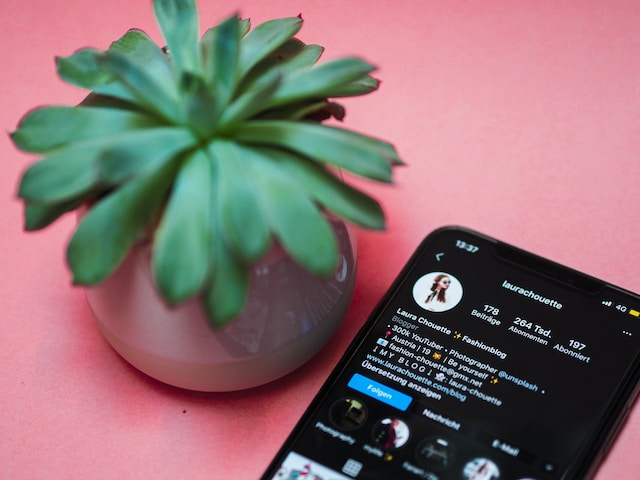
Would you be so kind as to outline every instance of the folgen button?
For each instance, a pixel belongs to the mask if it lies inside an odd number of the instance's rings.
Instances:
[[[393,407],[403,411],[407,410],[412,401],[412,397],[357,373],[353,375],[348,384],[349,387],[359,392]]]

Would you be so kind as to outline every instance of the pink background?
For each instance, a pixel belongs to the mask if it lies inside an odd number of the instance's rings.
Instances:
[[[215,478],[256,479],[381,295],[424,235],[445,223],[468,226],[639,292],[640,218],[640,5],[636,0],[588,1],[367,1],[201,0],[202,25],[209,27],[235,10],[259,23],[271,17],[303,15],[306,21],[299,38],[327,46],[326,58],[356,53],[377,64],[383,87],[374,95],[349,101],[346,126],[393,141],[408,166],[396,171],[395,186],[362,185],[383,202],[389,219],[387,233],[359,232],[360,268],[354,302],[340,330],[321,353],[300,370],[268,386],[230,394],[197,394],[170,388],[145,377],[122,361],[99,334],[80,289],[71,287],[63,251],[74,222],[70,216],[42,233],[26,234],[22,231],[22,207],[15,198],[18,176],[32,159],[15,150],[5,135],[0,140],[2,154],[0,246],[2,332],[0,336],[0,478]],[[83,93],[59,82],[52,59],[83,46],[105,47],[130,27],[140,27],[159,40],[148,0],[85,1],[1,0],[0,29],[3,35],[0,125],[6,131],[13,130],[22,114],[38,104],[79,102]],[[640,411],[636,407],[597,479],[633,479],[639,470]]]

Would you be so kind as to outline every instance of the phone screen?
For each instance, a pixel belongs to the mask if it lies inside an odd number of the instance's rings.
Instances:
[[[583,478],[591,476],[634,400],[638,378],[640,335],[640,298],[631,293],[465,229],[448,227],[434,232],[422,243],[291,435],[263,478],[284,480],[413,479],[550,479]]]

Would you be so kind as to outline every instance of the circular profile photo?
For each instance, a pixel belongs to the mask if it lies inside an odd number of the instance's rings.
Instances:
[[[444,272],[431,272],[418,279],[413,288],[413,297],[417,304],[423,309],[434,312],[442,312],[447,311],[455,307],[461,300],[463,293],[462,285],[458,279],[452,275]]]
[[[496,480],[500,478],[500,472],[497,465],[491,460],[484,458],[476,458],[466,464],[463,471],[463,478],[470,480]]]
[[[407,424],[400,419],[393,417],[388,417],[378,422],[373,428],[372,433],[373,441],[382,448],[388,450],[393,450],[398,449],[405,445],[409,439],[410,432]]]
[[[359,427],[366,421],[367,415],[367,411],[365,405],[359,400],[352,398],[342,398],[334,403],[330,410],[330,418],[333,424],[339,429],[348,431],[357,429]]]
[[[439,471],[446,469],[452,465],[455,457],[455,450],[453,445],[445,438],[437,436],[433,436],[425,439],[420,442],[416,450],[416,458],[419,464],[423,467],[430,470]]]

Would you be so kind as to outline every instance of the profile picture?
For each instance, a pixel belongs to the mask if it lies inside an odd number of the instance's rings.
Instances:
[[[373,428],[372,433],[373,441],[381,447],[387,450],[394,450],[400,448],[405,445],[409,438],[410,431],[408,426],[405,422],[398,418],[392,417],[388,417],[378,422]]]
[[[463,289],[459,280],[454,276],[445,272],[431,272],[418,279],[413,288],[413,297],[417,304],[423,309],[434,312],[443,312],[451,309],[459,303],[463,295]]]

